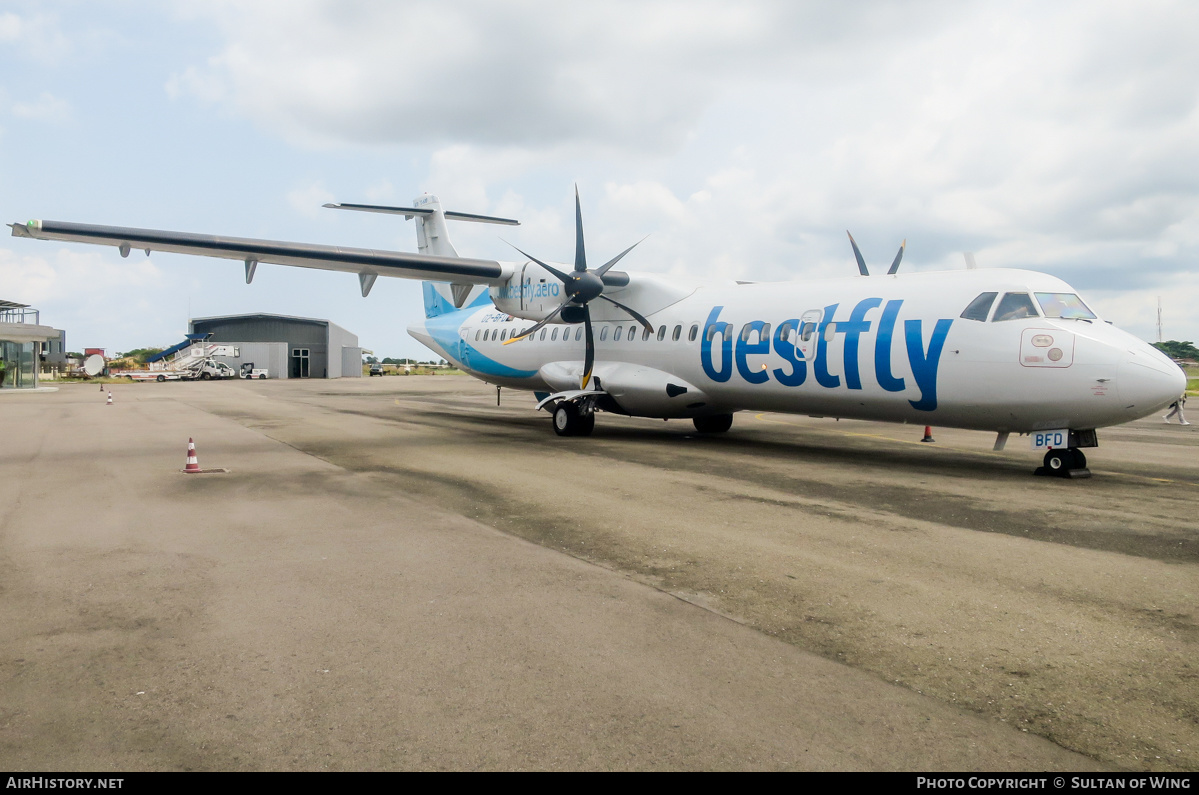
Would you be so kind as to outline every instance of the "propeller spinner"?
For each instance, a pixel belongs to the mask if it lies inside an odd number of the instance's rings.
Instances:
[[[576,247],[574,267],[571,272],[563,272],[514,246],[516,250],[551,273],[561,281],[565,289],[566,300],[542,320],[522,334],[508,340],[503,344],[509,344],[524,339],[551,322],[560,315],[566,323],[584,323],[586,344],[584,368],[580,388],[585,390],[590,380],[595,359],[594,338],[588,305],[592,300],[599,298],[616,306],[631,316],[652,334],[653,328],[647,319],[631,308],[602,294],[605,286],[602,276],[642,241],[634,244],[600,267],[593,270],[587,268],[579,195],[576,185]]]

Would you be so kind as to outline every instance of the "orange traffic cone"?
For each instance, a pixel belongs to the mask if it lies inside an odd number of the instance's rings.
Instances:
[[[187,453],[187,459],[185,468],[182,472],[189,473],[201,473],[201,471],[195,449],[193,439],[189,438]]]
[[[925,426],[924,432],[924,436],[921,440],[921,442],[931,443],[935,441],[931,434],[931,426]]]
[[[112,393],[108,391],[106,405],[112,405],[113,403]]]

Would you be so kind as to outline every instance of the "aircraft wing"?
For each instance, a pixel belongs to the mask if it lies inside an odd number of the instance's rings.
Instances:
[[[378,275],[412,279],[444,281],[463,284],[500,284],[508,277],[511,266],[492,260],[448,257],[411,253],[178,232],[42,220],[34,220],[24,224],[10,224],[13,236],[39,239],[116,246],[124,257],[132,250],[159,251],[240,260],[245,262],[248,283],[257,264],[265,263],[358,273],[365,293]]]

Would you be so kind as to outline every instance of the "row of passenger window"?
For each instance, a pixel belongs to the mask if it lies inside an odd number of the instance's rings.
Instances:
[[[1081,300],[1076,294],[1039,292],[1034,293],[1037,304],[1034,303],[1028,292],[1008,292],[1003,296],[991,317],[991,322],[996,322],[1042,316],[1037,310],[1038,303],[1045,318],[1075,319],[1092,320],[1098,318]],[[959,317],[986,323],[999,292],[984,292],[974,299]]]
[[[571,341],[582,341],[585,333],[583,325],[579,324],[572,328],[555,326],[543,329],[537,334],[529,336],[526,340],[555,341]],[[598,340],[606,341],[611,334],[612,341],[619,341],[623,338],[633,342],[637,337],[638,325],[625,326],[612,327],[604,325],[599,328]],[[519,337],[528,330],[490,328],[477,330],[475,334],[475,341],[503,341]],[[647,342],[653,335],[658,341],[665,341],[668,331],[668,326],[662,325],[657,328],[655,336],[647,329],[642,330],[641,339]],[[683,325],[676,325],[670,333],[670,341],[679,341],[682,335]],[[694,341],[698,335],[699,324],[693,324],[688,333],[688,341]]]
[[[559,327],[544,328],[537,334],[527,337],[526,340],[555,341],[582,341],[585,333],[584,327],[580,324],[573,327]],[[808,342],[817,330],[816,322],[803,322],[796,326],[789,321],[783,324],[780,334],[782,338],[794,343],[800,340]],[[475,331],[474,341],[503,341],[519,337],[528,330],[490,328]],[[605,325],[600,327],[598,341],[607,341],[610,335],[614,342],[623,338],[632,341],[637,339],[638,325],[612,327]],[[769,339],[772,324],[756,322],[745,324],[738,335],[742,341],[747,341],[756,329],[759,340]],[[658,341],[665,341],[669,327],[661,324],[653,336],[648,329],[642,329],[640,339],[647,342],[652,336]],[[687,342],[695,342],[699,333],[699,324],[692,324],[687,334]],[[678,341],[682,338],[683,325],[675,325],[670,334],[671,341]],[[836,323],[829,323],[826,327],[825,338],[831,340],[836,330]],[[717,325],[712,325],[707,330],[707,337],[710,342],[717,334]]]

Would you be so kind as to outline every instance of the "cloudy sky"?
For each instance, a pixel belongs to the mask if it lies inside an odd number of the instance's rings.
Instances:
[[[963,251],[973,251],[980,267],[1023,267],[1052,273],[1072,283],[1100,314],[1146,339],[1156,339],[1156,305],[1162,297],[1165,339],[1199,338],[1199,4],[1192,2],[647,2],[271,2],[60,1],[0,5],[0,221],[42,218],[415,251],[414,230],[400,218],[320,209],[325,201],[407,204],[422,192],[436,193],[447,209],[520,218],[518,229],[459,223],[452,230],[460,254],[514,259],[500,236],[544,259],[573,257],[573,184],[581,191],[590,257],[601,262],[647,234],[651,235],[625,262],[630,270],[758,280],[800,280],[856,273],[844,230],[852,230],[868,261],[884,268],[906,237],[905,269],[963,268]],[[160,254],[122,258],[112,249],[5,238],[0,239],[0,297],[41,308],[44,323],[67,329],[69,348],[104,347],[111,352],[181,340],[188,316],[264,311],[332,319],[382,356],[429,356],[403,329],[422,310],[418,283],[383,278],[364,301],[353,276],[263,265],[247,287],[240,263]]]

